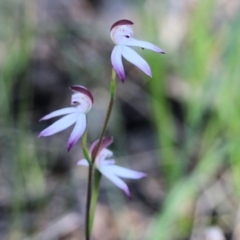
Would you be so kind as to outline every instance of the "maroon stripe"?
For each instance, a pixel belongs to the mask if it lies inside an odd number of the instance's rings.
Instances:
[[[117,26],[126,25],[133,25],[133,22],[129,20],[123,19],[124,20],[120,20],[114,23],[111,28],[110,31],[115,27]]]
[[[70,87],[69,87],[72,91],[77,92],[79,92],[86,95],[91,99],[92,103],[94,102],[93,96],[92,95],[90,91],[86,88],[80,85],[74,85]]]
[[[92,156],[96,154],[96,156],[102,149],[103,149],[108,147],[113,141],[113,137],[104,137],[102,140],[101,144],[98,150],[98,153],[97,154],[96,153],[97,148],[99,140],[99,139],[95,141],[94,142],[91,146],[90,149],[91,156]]]

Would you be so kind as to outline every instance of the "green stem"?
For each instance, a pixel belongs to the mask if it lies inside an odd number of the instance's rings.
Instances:
[[[90,165],[92,164],[91,157],[88,150],[87,145],[87,131],[85,131],[82,137],[82,148],[83,154],[86,160],[88,161],[89,165]]]
[[[92,156],[92,160],[93,164],[94,164],[98,151],[101,145],[102,140],[106,131],[106,130],[110,117],[113,107],[115,96],[116,88],[116,84],[115,77],[116,79],[116,74],[114,70],[112,70],[112,75],[110,85],[110,100],[106,116],[102,130],[101,135],[100,133],[99,141],[97,147],[95,152],[94,150],[94,155]]]
[[[85,131],[84,135],[82,137],[82,148],[85,159],[87,160],[89,164],[89,168],[88,181],[87,194],[86,209],[89,209],[90,207],[90,201],[87,200],[90,199],[91,199],[91,183],[92,179],[91,172],[92,165],[91,158],[89,152],[87,148],[87,131]],[[91,231],[90,232],[89,224],[87,224],[89,221],[89,213],[88,215],[86,210],[85,220],[86,224],[85,225],[85,229],[86,239],[90,239],[90,235]]]
[[[94,221],[96,206],[99,193],[99,187],[101,179],[101,175],[102,176],[100,172],[96,169],[94,174],[94,178],[93,189],[91,205],[90,214],[90,231],[92,231]]]
[[[91,202],[91,198],[92,182],[92,178],[93,166],[91,163],[89,166],[88,181],[87,196],[86,207],[86,211],[85,222],[86,220],[85,228],[86,236],[86,240],[90,240],[91,231],[90,230],[90,223],[89,225],[90,220],[90,216],[89,212],[90,214]]]
[[[91,160],[93,161],[90,165],[89,163],[88,184],[87,192],[86,213],[86,223],[85,228],[86,236],[86,240],[90,240],[91,232],[93,224],[94,216],[98,194],[100,179],[102,177],[99,177],[99,181],[97,181],[98,183],[94,182],[93,197],[92,194],[92,188],[93,176],[95,168],[95,160],[103,138],[110,118],[113,107],[115,97],[116,87],[116,74],[114,70],[112,68],[112,73],[110,85],[110,100],[107,111],[103,127],[101,132],[96,150],[93,155]]]

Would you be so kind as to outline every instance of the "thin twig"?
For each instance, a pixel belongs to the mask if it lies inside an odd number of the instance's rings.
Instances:
[[[110,100],[107,111],[106,116],[104,123],[99,139],[98,144],[95,151],[94,152],[91,161],[92,159],[92,164],[89,165],[88,182],[87,192],[86,211],[85,222],[86,220],[85,228],[86,236],[86,240],[90,240],[91,232],[90,214],[91,212],[92,192],[93,172],[94,174],[95,161],[97,154],[101,145],[102,140],[106,131],[107,126],[110,118],[113,107],[115,96],[115,89],[116,85],[115,80],[116,75],[114,70],[112,70],[112,74],[110,86]]]

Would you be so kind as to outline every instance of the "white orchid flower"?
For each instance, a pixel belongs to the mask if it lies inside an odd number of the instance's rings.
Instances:
[[[51,119],[51,118],[66,115],[42,131],[39,135],[39,137],[43,137],[52,135],[61,131],[69,127],[74,124],[75,124],[67,143],[67,150],[70,151],[70,150],[82,136],[86,128],[86,113],[91,109],[93,102],[93,97],[89,90],[81,85],[75,85],[69,88],[74,92],[71,99],[71,105],[74,105],[74,107],[70,107],[57,110],[47,115],[40,119],[40,121]]]
[[[115,161],[113,158],[112,160],[113,152],[106,148],[113,142],[113,138],[109,137],[108,138],[104,138],[98,151],[95,161],[97,169],[107,178],[111,181],[119,188],[124,191],[125,194],[129,197],[131,196],[130,193],[129,189],[127,185],[121,178],[135,179],[139,179],[145,177],[146,175],[145,173],[132,170],[123,167],[117,166],[115,165]],[[96,150],[98,143],[99,139],[92,144],[90,151],[91,156],[95,155],[93,154]],[[88,166],[90,165],[86,159],[84,159],[77,161],[77,165]]]
[[[133,38],[133,31],[131,27],[134,23],[129,20],[120,20],[113,24],[110,30],[110,34],[113,41],[116,45],[113,50],[111,55],[111,59],[112,65],[118,76],[123,83],[125,79],[125,73],[122,61],[122,56],[127,60],[142,70],[146,74],[151,77],[152,75],[151,70],[148,64],[140,55],[127,46],[133,46],[140,47],[143,49],[149,49],[153,51],[165,54],[163,50],[149,42],[141,41]]]

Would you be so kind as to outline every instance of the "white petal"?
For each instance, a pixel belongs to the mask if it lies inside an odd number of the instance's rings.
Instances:
[[[77,161],[77,163],[75,164],[85,166],[89,166],[89,164],[87,160],[85,159],[84,159]]]
[[[58,110],[57,110],[47,115],[40,119],[40,121],[49,119],[55,117],[67,114],[76,113],[78,111],[77,108],[73,107],[67,107],[69,108],[65,108]]]
[[[92,105],[92,101],[88,95],[81,93],[77,92],[79,93],[75,93],[72,95],[71,104],[73,105],[77,105],[77,107],[75,107],[79,110],[78,111],[82,113],[86,113],[91,109]]]
[[[69,138],[67,145],[67,150],[69,151],[76,143],[83,134],[86,128],[86,115],[84,114],[78,114],[77,120],[73,130]]]
[[[113,152],[109,150],[106,148],[102,149],[98,154],[96,160],[97,165],[101,166],[102,162],[107,158],[109,158],[113,156]]]
[[[67,128],[73,124],[75,122],[76,122],[78,114],[77,113],[73,113],[63,117],[51,125],[47,128],[42,131],[39,135],[39,137],[45,136],[49,136],[61,131]]]
[[[138,40],[133,38],[129,38],[127,41],[125,41],[124,45],[129,46],[134,46],[139,47],[161,53],[165,53],[162,49],[151,43],[143,41]]]
[[[106,166],[99,168],[99,171],[107,178],[111,181],[118,187],[123,190],[128,197],[130,197],[130,192],[128,187],[126,183],[118,177],[113,174],[114,173],[109,172]]]
[[[134,24],[130,21],[132,23],[128,24],[120,25],[115,25],[115,26],[111,28],[111,30],[110,34],[113,41],[114,42],[117,44],[121,44],[127,39],[133,35],[133,31],[131,25]],[[121,20],[117,22],[122,22]]]
[[[124,81],[125,77],[125,73],[122,61],[121,48],[121,46],[116,45],[113,49],[111,56],[111,59],[112,65],[117,74],[121,81]]]
[[[102,161],[101,165],[111,165],[115,164],[115,160],[113,159],[108,159],[103,161]]]
[[[125,168],[118,166],[112,165],[108,165],[107,167],[106,165],[107,170],[113,174],[118,176],[119,177],[127,178],[132,179],[139,179],[144,177],[147,175],[144,173],[140,172]]]
[[[121,45],[122,51],[122,53],[123,57],[133,64],[139,68],[146,74],[151,77],[152,76],[151,71],[151,70],[148,64],[142,57],[129,47]]]

